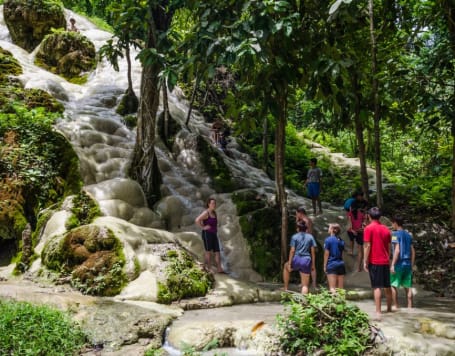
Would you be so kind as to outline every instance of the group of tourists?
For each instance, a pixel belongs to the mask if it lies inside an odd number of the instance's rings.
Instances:
[[[351,242],[351,255],[353,254],[354,240],[358,245],[358,272],[365,271],[369,273],[370,280],[374,295],[376,317],[381,317],[381,305],[382,289],[384,289],[387,303],[387,311],[392,311],[392,305],[398,309],[397,289],[401,287],[405,289],[408,309],[412,307],[412,267],[415,261],[415,252],[412,242],[412,236],[403,227],[403,218],[395,215],[392,219],[393,232],[380,222],[381,212],[379,208],[374,207],[366,211],[366,203],[363,199],[363,194],[357,192],[348,213],[348,235]],[[299,207],[296,212],[297,232],[291,237],[289,259],[284,265],[283,272],[284,290],[288,290],[290,275],[291,271],[299,271],[301,279],[301,294],[308,294],[309,288],[310,276],[313,280],[313,287],[315,286],[316,276],[315,259],[317,244],[311,232],[311,219],[306,215],[304,207]],[[333,292],[344,287],[344,278],[346,271],[343,255],[345,248],[345,243],[341,236],[341,226],[336,223],[330,223],[328,230],[328,235],[324,242],[323,268],[326,275],[329,290]],[[363,268],[360,267],[363,260]]]
[[[415,252],[412,242],[412,237],[403,227],[403,218],[399,216],[393,217],[392,222],[393,233],[380,222],[381,212],[379,208],[374,207],[367,210],[368,205],[362,191],[356,191],[344,204],[348,219],[347,233],[350,243],[349,255],[354,256],[354,248],[357,244],[357,255],[356,268],[357,272],[365,271],[369,273],[371,285],[373,290],[377,317],[381,316],[381,305],[382,289],[384,289],[387,303],[387,311],[392,311],[392,304],[398,309],[397,289],[403,287],[407,295],[407,307],[412,308],[412,268],[415,258]],[[317,276],[316,267],[316,256],[317,244],[313,235],[313,224],[304,207],[299,207],[296,211],[296,233],[291,236],[289,258],[283,268],[284,290],[288,290],[291,272],[296,271],[300,272],[301,294],[309,294],[310,282],[315,290]],[[341,237],[342,228],[338,223],[330,223],[328,229],[328,235],[324,241],[323,268],[326,275],[329,290],[334,293],[344,287],[344,278],[346,271],[343,255],[345,248],[345,242]],[[205,250],[204,265],[206,269],[210,269],[212,258],[214,258],[218,273],[225,273],[221,264],[220,245],[217,233],[217,226],[216,201],[213,197],[207,201],[206,209],[195,219],[196,225],[202,228],[202,238]],[[320,198],[322,172],[317,165],[317,161],[314,157],[310,162],[311,167],[305,181],[312,204],[314,215],[321,214],[322,210]]]

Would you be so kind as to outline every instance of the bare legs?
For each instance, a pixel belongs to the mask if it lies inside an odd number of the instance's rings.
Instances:
[[[211,259],[212,254],[214,254],[214,257],[217,268],[217,272],[221,273],[224,272],[221,265],[221,261],[220,252],[206,251],[204,257],[205,265],[208,270],[210,270],[211,262],[212,257]]]
[[[308,294],[309,290],[309,283],[310,275],[308,274],[300,273],[302,289],[301,288],[301,293],[304,295]]]
[[[289,264],[290,263],[286,262],[283,269],[283,275],[284,289],[285,291],[288,290],[290,275],[290,269]]]
[[[319,210],[319,214],[322,214],[322,205],[319,195],[318,197],[312,198],[312,204],[314,215],[317,215],[316,205],[317,206]]]
[[[363,255],[364,255],[363,247],[362,245],[358,245],[358,272],[362,272],[363,268],[362,270]]]
[[[317,287],[317,273],[316,269],[315,269],[311,271],[311,275],[312,285],[313,289],[316,289]]]
[[[308,294],[309,290],[310,278],[310,274],[305,274],[300,272],[301,282],[302,286],[301,293],[304,294]],[[291,270],[288,262],[286,262],[283,269],[283,274],[284,290],[288,290]]]
[[[215,252],[215,260],[217,267],[217,271],[218,273],[222,273],[224,272],[222,268],[221,263],[220,252]]]
[[[404,288],[407,299],[407,306],[408,308],[412,308],[413,299],[412,288]],[[392,287],[391,289],[393,305],[397,310],[399,308],[398,303],[398,291],[396,287]]]
[[[335,293],[336,291],[336,289],[343,289],[344,287],[344,275],[328,274],[327,275],[328,286],[330,291],[330,292]]]
[[[374,288],[374,297],[376,313],[376,317],[379,318],[381,317],[381,299],[382,293],[381,288]],[[386,298],[387,312],[391,312],[392,302],[392,293],[391,288],[384,288],[385,296]]]

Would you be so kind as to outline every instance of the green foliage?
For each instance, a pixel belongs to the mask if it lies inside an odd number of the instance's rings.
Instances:
[[[0,135],[3,139],[0,143],[0,174],[2,178],[0,183],[2,199],[0,199],[0,222],[14,231],[9,237],[19,238],[26,221],[25,217],[33,222],[35,212],[58,201],[67,194],[73,193],[75,189],[79,189],[81,181],[78,169],[78,160],[76,154],[63,136],[52,128],[52,124],[59,115],[50,113],[42,108],[38,108],[30,110],[20,104],[9,107],[10,113],[0,113]]]
[[[144,356],[165,356],[166,354],[166,352],[162,349],[161,348],[159,349],[151,348],[153,349],[148,349],[144,354]]]
[[[88,194],[82,189],[74,198],[72,202],[72,210],[71,208],[72,215],[69,219],[66,224],[66,229],[70,230],[76,227],[89,224],[97,217],[101,215],[100,209],[96,201]]]
[[[220,151],[212,146],[204,139],[200,136],[198,136],[197,144],[197,148],[201,162],[209,176],[211,176],[213,188],[218,192],[229,192],[234,190],[238,187],[232,176],[229,168],[226,164]]]
[[[119,293],[124,286],[127,280],[124,271],[123,272],[124,261],[120,261],[113,263],[110,267],[104,266],[98,270],[93,270],[95,275],[88,278],[85,276],[77,278],[75,273],[72,274],[71,285],[80,291],[84,294],[103,296],[113,296]]]
[[[285,298],[286,314],[278,316],[278,327],[282,333],[281,340],[282,349],[288,354],[295,355],[300,353],[311,354],[322,352],[327,355],[361,355],[369,346],[370,332],[368,315],[362,311],[356,306],[346,301],[344,292],[339,290],[337,294],[332,294],[323,289],[319,294],[311,294],[304,296],[297,294],[291,294]]]
[[[46,306],[39,306],[24,302],[0,301],[0,349],[3,355],[20,356],[48,356],[69,355],[74,354],[81,350],[86,341],[86,337],[84,333],[78,325],[71,321],[69,316],[59,311]]]
[[[162,258],[167,262],[165,283],[158,282],[158,303],[169,304],[173,301],[179,300],[185,298],[204,296],[212,286],[213,282],[213,278],[196,265],[191,257],[186,252],[180,251],[180,252],[171,250]]]
[[[198,352],[194,346],[189,345],[185,343],[182,343],[181,349],[182,349],[183,356],[202,356],[203,354],[204,353],[209,351],[219,346],[219,340],[215,338],[210,341],[202,348],[201,352]],[[214,356],[226,356],[228,355],[224,353],[220,354],[215,353]]]
[[[281,271],[280,260],[280,228],[281,218],[277,208],[267,207],[256,210],[252,209],[258,204],[253,201],[253,205],[246,209],[246,203],[240,204],[243,210],[251,210],[239,218],[239,223],[241,227],[243,235],[247,241],[249,246],[250,256],[253,268],[264,277],[268,279],[278,279]]]
[[[123,121],[125,124],[130,130],[137,126],[137,116],[135,115],[127,115],[123,117]]]
[[[12,56],[11,52],[8,51],[0,47],[0,82],[2,82],[7,79],[5,77],[8,75],[18,75],[22,74],[22,68],[17,59]]]

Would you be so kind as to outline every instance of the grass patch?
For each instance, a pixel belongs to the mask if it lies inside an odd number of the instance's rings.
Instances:
[[[68,315],[58,310],[45,306],[39,306],[24,302],[4,301],[0,301],[0,349],[2,355],[20,356],[29,355],[37,356],[68,355],[74,354],[83,347],[86,342],[86,336],[80,327],[72,321]]]

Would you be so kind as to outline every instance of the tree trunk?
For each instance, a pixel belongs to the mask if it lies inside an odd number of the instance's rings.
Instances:
[[[263,152],[262,168],[267,174],[268,168],[268,120],[267,115],[265,115],[263,125],[263,136],[262,140]]]
[[[380,118],[379,95],[378,87],[379,85],[377,77],[377,47],[374,23],[374,9],[373,0],[369,0],[369,13],[370,27],[371,49],[372,79],[372,91],[374,107],[374,144],[376,172],[376,203],[379,208],[382,208],[383,203],[382,186],[382,177],[381,154],[380,127]]]
[[[451,113],[452,111],[451,120],[451,131],[453,148],[452,149],[452,187],[451,200],[452,206],[451,223],[452,229],[455,229],[455,86],[453,89],[451,100]],[[448,26],[450,43],[453,57],[455,57],[455,4],[448,0],[444,0],[442,3],[445,13],[447,21]]]
[[[359,152],[360,170],[362,189],[365,195],[366,200],[369,200],[369,187],[367,167],[366,158],[366,150],[363,131],[364,127],[360,117],[361,107],[361,97],[357,75],[353,74],[352,78],[352,84],[354,91],[355,100],[354,115],[354,121],[356,138]]]
[[[168,100],[167,85],[165,80],[163,80],[162,87],[163,107],[163,132],[164,136],[163,139],[166,143],[169,137],[169,119],[170,115],[169,108]]]
[[[285,131],[287,119],[287,98],[285,96],[277,99],[280,104],[280,110],[276,129],[275,150],[275,175],[277,203],[280,209],[281,215],[281,266],[287,261],[287,249],[288,245],[287,240],[288,225],[287,200],[285,188],[284,175],[285,149]]]
[[[453,147],[452,148],[452,185],[451,202],[452,206],[451,219],[451,226],[454,231],[455,229],[455,118],[453,115],[451,125],[452,143]],[[452,102],[452,107],[455,113],[455,88],[454,90]]]
[[[127,72],[128,88],[127,92],[134,93],[132,81],[132,68],[130,51],[130,47],[128,44],[125,48],[125,55],[127,63]],[[128,40],[127,43],[129,42]]]
[[[145,194],[148,205],[151,206],[159,199],[160,193],[160,188],[157,184],[160,180],[160,173],[157,169],[157,160],[154,149],[155,141],[156,118],[159,102],[158,76],[160,69],[159,63],[143,66],[141,81],[141,91],[138,117],[136,141],[131,170],[131,175],[141,186]],[[150,20],[146,48],[156,48],[156,28],[152,13],[153,9],[150,3],[149,10]]]
[[[195,82],[192,93],[189,107],[185,123],[185,126],[188,127],[192,111],[192,110],[196,96],[197,90],[199,85],[200,77],[197,70],[196,75]]]

